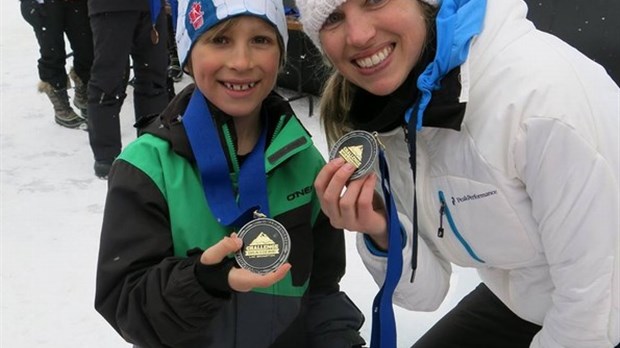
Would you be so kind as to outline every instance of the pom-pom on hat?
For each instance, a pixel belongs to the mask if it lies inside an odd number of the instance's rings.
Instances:
[[[288,37],[287,24],[282,0],[178,0],[178,16],[176,34],[177,49],[181,66],[185,66],[192,47],[195,41],[205,32],[224,20],[243,15],[249,15],[258,17],[273,25],[277,30],[286,48]]]
[[[312,41],[316,47],[320,49],[319,32],[328,16],[340,5],[346,2],[346,0],[296,0],[296,5],[300,14],[300,20],[304,31]],[[434,6],[438,6],[440,1],[441,0],[419,0]]]

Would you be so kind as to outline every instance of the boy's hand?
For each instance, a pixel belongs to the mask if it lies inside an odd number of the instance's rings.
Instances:
[[[290,263],[285,263],[273,272],[265,274],[257,274],[245,269],[235,267],[231,268],[228,274],[228,282],[231,289],[240,292],[247,292],[258,287],[267,287],[283,279],[291,267]],[[242,246],[242,240],[234,233],[229,237],[224,237],[221,241],[204,251],[200,258],[200,262],[205,265],[214,265],[219,263],[229,254],[237,252]]]

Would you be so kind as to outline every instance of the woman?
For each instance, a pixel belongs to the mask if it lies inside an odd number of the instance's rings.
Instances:
[[[358,249],[370,273],[379,284],[386,282],[391,269],[385,255],[395,250],[406,266],[400,268],[393,301],[407,309],[427,311],[436,309],[447,294],[452,263],[477,269],[483,282],[413,346],[417,347],[614,347],[620,342],[618,271],[619,192],[618,149],[619,90],[602,68],[559,39],[536,30],[526,18],[527,6],[520,0],[485,1],[379,0],[297,0],[304,29],[336,71],[326,85],[321,104],[322,122],[331,143],[350,130],[376,131],[385,149],[391,191],[398,214],[388,219],[390,197],[383,206],[376,198],[377,174],[348,182],[356,167],[339,158],[329,161],[314,182],[323,210],[334,226],[358,232]],[[388,243],[402,231],[403,244]],[[388,233],[388,227],[396,226],[394,233]]]
[[[195,82],[180,93],[162,114],[144,126],[142,135],[125,149],[112,166],[104,216],[98,265],[95,307],[126,341],[142,347],[228,347],[232,348],[319,347],[352,348],[364,343],[358,332],[364,317],[339,288],[345,265],[344,237],[342,230],[333,228],[322,213],[312,186],[315,176],[325,163],[287,101],[273,92],[278,71],[285,58],[286,24],[281,0],[270,0],[249,6],[205,0],[180,2],[181,15],[177,39],[182,65]],[[267,250],[242,259],[250,265],[250,257],[279,255],[290,246],[287,262],[279,266],[262,261],[254,266],[260,273],[239,266],[231,255],[240,250],[245,241],[236,235],[251,220],[255,210],[270,219],[269,225],[256,225],[260,234],[244,246],[243,253],[252,245],[259,245],[251,250]],[[287,229],[279,235],[270,233],[268,227],[278,224],[274,220]],[[291,243],[283,242],[287,232]]]

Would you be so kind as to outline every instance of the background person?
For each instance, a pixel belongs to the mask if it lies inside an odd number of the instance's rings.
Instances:
[[[38,87],[39,92],[45,93],[52,103],[54,111],[54,118],[56,123],[67,128],[77,128],[84,124],[87,100],[86,86],[90,77],[90,70],[93,60],[93,50],[92,35],[89,23],[87,1],[83,0],[64,1],[58,0],[22,0],[20,4],[22,16],[33,28],[39,47],[40,57],[37,64],[40,81]],[[73,104],[81,111],[81,115],[76,114],[70,104],[67,89],[71,87],[65,66],[67,57],[65,46],[65,34],[72,50],[73,64],[69,75],[74,84],[74,93]]]
[[[136,120],[151,114],[160,113],[168,103],[168,95],[166,83],[168,60],[166,16],[163,12],[164,0],[88,0],[90,18],[93,35],[95,55],[88,87],[89,140],[94,156],[94,171],[96,176],[106,178],[113,161],[120,153],[122,148],[119,117],[120,111],[126,96],[128,62],[131,57],[134,76],[133,91],[134,112]]]

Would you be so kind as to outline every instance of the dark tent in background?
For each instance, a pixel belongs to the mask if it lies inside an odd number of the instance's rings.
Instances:
[[[620,0],[525,0],[529,8],[528,17],[540,30],[550,33],[560,38],[579,50],[593,60],[605,67],[609,75],[620,85]]]

